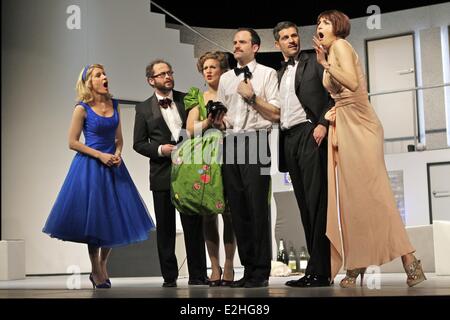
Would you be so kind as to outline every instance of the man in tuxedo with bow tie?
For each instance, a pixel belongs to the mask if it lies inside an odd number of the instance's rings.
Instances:
[[[324,119],[325,114],[334,103],[322,83],[324,69],[317,61],[314,52],[300,52],[300,39],[297,25],[288,21],[284,21],[277,24],[273,31],[276,47],[280,49],[284,58],[281,68],[278,72],[278,77],[281,105],[281,110],[279,140],[279,172],[289,172],[300,212],[310,258],[305,274],[301,279],[288,281],[285,285],[297,287],[313,287],[330,285],[330,243],[326,236],[327,206],[327,135],[328,121]]]
[[[136,111],[134,129],[134,150],[150,159],[150,189],[152,193],[157,226],[157,244],[161,270],[164,280],[163,287],[177,287],[178,266],[175,254],[176,221],[175,216],[175,208],[172,204],[170,194],[171,154],[180,139],[180,134],[186,124],[186,114],[183,100],[185,93],[173,90],[174,86],[173,70],[170,64],[163,60],[155,60],[146,67],[146,78],[150,86],[154,88],[154,93],[150,98],[136,106]],[[202,229],[202,217],[180,214],[181,222],[183,227],[189,274],[189,285],[207,285],[205,244]]]
[[[238,67],[223,74],[220,79],[217,97],[228,109],[223,121],[228,133],[225,139],[225,145],[223,173],[224,185],[231,211],[232,221],[236,237],[239,256],[244,269],[244,277],[233,283],[232,287],[243,287],[250,288],[267,286],[271,267],[271,247],[269,210],[270,176],[270,154],[268,140],[268,135],[274,122],[278,122],[279,116],[279,104],[276,70],[256,63],[255,56],[260,47],[260,36],[251,28],[239,28],[235,34],[233,41],[234,56],[238,63]]]

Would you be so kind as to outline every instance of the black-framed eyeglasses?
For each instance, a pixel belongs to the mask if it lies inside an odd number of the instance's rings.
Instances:
[[[168,71],[166,72],[162,72],[158,74],[152,76],[152,78],[164,78],[168,76],[168,77],[172,77],[174,73],[173,71]]]

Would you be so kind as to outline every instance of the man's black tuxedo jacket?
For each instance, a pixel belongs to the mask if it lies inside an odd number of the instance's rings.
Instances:
[[[295,78],[295,92],[300,102],[306,113],[307,117],[315,126],[320,123],[321,124],[328,128],[328,122],[324,117],[325,113],[334,105],[334,102],[327,91],[323,86],[322,81],[324,69],[317,61],[315,52],[302,51],[299,54]],[[278,166],[280,172],[287,172],[284,151],[284,134],[280,129],[279,136],[279,157]],[[278,72],[278,82],[280,83],[286,68],[285,64]]]
[[[150,158],[150,190],[157,191],[166,191],[170,190],[171,161],[171,157],[160,157],[158,153],[158,146],[166,144],[175,144],[179,141],[173,141],[171,133],[162,115],[158,100],[155,94],[143,102],[136,105],[136,110],[134,130],[134,142],[133,146],[134,150],[143,155]],[[180,116],[183,123],[182,127],[184,130],[186,123],[186,113],[183,100],[186,93],[184,93],[173,90],[173,99],[177,107]]]

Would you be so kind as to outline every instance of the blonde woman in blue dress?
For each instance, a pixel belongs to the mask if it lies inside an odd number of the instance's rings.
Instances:
[[[123,142],[118,104],[109,92],[108,80],[103,65],[93,64],[85,67],[81,70],[77,83],[77,103],[74,109],[69,132],[69,148],[77,152],[73,160],[62,187],[45,225],[42,231],[53,237],[63,240],[87,244],[92,268],[89,278],[94,288],[110,288],[111,284],[107,270],[107,263],[112,247],[121,246],[148,239],[149,231],[154,228],[154,224],[133,182],[121,157]],[[82,131],[84,136],[84,142],[80,141]]]

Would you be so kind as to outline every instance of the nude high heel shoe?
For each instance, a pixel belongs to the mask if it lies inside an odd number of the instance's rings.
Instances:
[[[359,268],[351,270],[347,270],[346,275],[341,281],[340,283],[340,287],[345,288],[355,288],[356,286],[356,281],[359,275],[361,275],[360,285],[362,288],[363,284],[363,280],[366,269],[367,268]]]
[[[421,261],[416,259],[416,257],[414,257],[414,261],[410,264],[408,265],[404,265],[404,268],[407,275],[407,284],[410,288],[426,280],[426,277],[424,273],[421,265]]]

